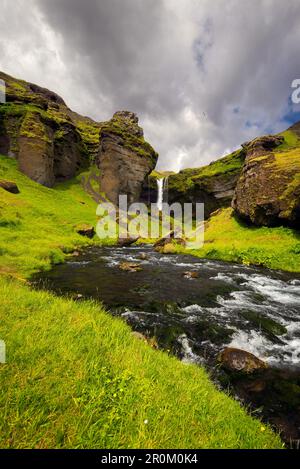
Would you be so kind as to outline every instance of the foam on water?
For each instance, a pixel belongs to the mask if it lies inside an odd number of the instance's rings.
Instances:
[[[178,337],[178,341],[181,345],[181,350],[183,354],[182,362],[187,363],[201,363],[202,361],[201,357],[200,357],[194,353],[189,343],[189,341],[186,335],[187,334],[183,334]]]

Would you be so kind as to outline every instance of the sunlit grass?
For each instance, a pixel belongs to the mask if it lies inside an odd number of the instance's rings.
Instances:
[[[89,245],[100,241],[98,240],[92,241],[77,234],[75,228],[78,223],[88,223],[95,226],[96,222],[96,204],[84,190],[80,183],[81,175],[68,182],[59,185],[54,189],[50,189],[35,183],[17,170],[15,160],[0,156],[0,178],[15,181],[19,188],[21,194],[12,194],[0,188],[0,271],[28,276],[35,271],[48,269],[52,264],[62,262],[66,253],[73,251],[77,247]]]
[[[0,277],[0,336],[7,344],[7,365],[0,365],[0,448],[27,448],[218,448],[281,448],[282,444],[279,438],[257,420],[247,415],[237,402],[217,390],[202,368],[184,364],[164,353],[156,351],[132,336],[130,328],[121,321],[108,315],[99,305],[93,302],[77,302],[56,298],[50,293],[33,291],[16,280],[8,280]]]
[[[237,219],[233,214],[232,209],[228,208],[220,210],[209,219],[205,226],[205,242],[202,248],[191,251],[194,255],[206,258],[249,264],[254,264],[263,266],[274,269],[281,269],[292,272],[300,272],[300,235],[297,231],[284,227],[273,228],[263,227],[255,227],[246,225]]]

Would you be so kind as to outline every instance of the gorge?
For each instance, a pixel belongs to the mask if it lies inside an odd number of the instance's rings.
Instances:
[[[10,323],[6,308],[14,318],[24,314],[24,323],[33,321],[32,330],[43,329],[43,314],[47,315],[47,304],[59,304],[49,322],[63,322],[37,358],[40,367],[49,350],[55,350],[66,325],[66,342],[70,340],[75,351],[79,338],[87,336],[82,345],[82,357],[94,355],[92,362],[105,369],[100,376],[108,374],[107,381],[115,387],[109,403],[120,397],[135,373],[150,373],[152,385],[160,371],[149,368],[161,352],[141,348],[138,340],[134,342],[124,324],[115,318],[122,318],[154,348],[164,351],[162,360],[170,358],[170,368],[179,366],[180,379],[166,377],[166,395],[182,381],[179,394],[185,398],[185,375],[191,373],[184,364],[196,365],[198,376],[206,366],[217,387],[230,388],[233,395],[255,409],[255,414],[280,432],[287,445],[296,446],[300,440],[299,427],[300,364],[299,349],[300,325],[300,132],[298,123],[275,136],[260,136],[228,155],[200,168],[185,169],[177,173],[155,171],[159,155],[145,139],[136,114],[129,111],[117,111],[107,122],[98,122],[73,112],[56,93],[0,73],[7,86],[7,102],[0,105],[0,209],[1,213],[0,272],[4,279],[0,292],[4,299],[3,336],[20,355],[18,367],[30,367],[29,359],[22,359],[21,339],[29,341],[30,333],[16,322]],[[160,211],[163,203],[205,203],[205,246],[190,250],[185,247],[185,239],[171,240],[169,253],[153,249],[153,240],[141,239],[129,246],[120,246],[115,239],[103,241],[94,236],[97,204],[108,200],[118,205],[118,194],[127,194],[129,203],[141,201],[155,204]],[[252,374],[229,373],[217,362],[220,352],[229,347],[252,353],[269,367]],[[132,340],[137,358],[129,378],[118,370],[117,378],[110,378],[111,367],[119,366]],[[64,405],[94,402],[97,389],[84,401],[90,387],[86,383],[84,393]],[[253,420],[259,447],[272,433],[269,429],[260,434],[261,422]],[[204,401],[213,417],[215,411],[209,406],[218,401],[214,387]],[[240,413],[240,406],[229,399],[222,404],[222,415],[227,418],[230,405]],[[12,309],[14,299],[10,289],[25,292],[20,304]],[[85,309],[94,306],[96,317],[85,323]],[[7,382],[14,390],[17,377],[7,368]],[[65,371],[72,360],[57,352]],[[43,307],[39,327],[32,312],[38,310],[41,303]],[[163,417],[164,404],[158,401],[157,422]],[[193,400],[194,387],[188,398],[198,410],[200,403]],[[122,349],[124,336],[131,337],[126,347]],[[68,336],[69,327],[75,328],[71,340]],[[179,364],[168,355],[174,355],[184,363]],[[253,419],[242,411],[250,426]],[[121,347],[118,359],[110,358]],[[191,424],[188,409],[185,425]],[[102,302],[112,318],[102,311]],[[42,370],[36,381],[44,378]],[[107,320],[110,328],[101,327]],[[135,267],[124,269],[124,263]],[[249,432],[246,424],[241,432]],[[99,347],[98,335],[104,344]],[[274,436],[274,445],[280,444]]]

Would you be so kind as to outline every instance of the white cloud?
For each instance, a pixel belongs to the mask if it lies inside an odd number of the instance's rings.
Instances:
[[[246,140],[271,130],[278,131],[287,126],[282,120],[288,109],[288,100],[292,92],[290,86],[293,79],[300,77],[298,58],[300,4],[299,0],[212,0],[85,0],[34,0],[30,2],[1,0],[0,25],[0,68],[6,72],[47,87],[59,93],[73,109],[99,120],[107,120],[117,109],[129,109],[138,113],[147,138],[160,153],[159,168],[169,169],[202,165],[237,147]]]

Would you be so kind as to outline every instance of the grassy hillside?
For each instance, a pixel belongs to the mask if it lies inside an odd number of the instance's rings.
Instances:
[[[81,176],[59,185],[54,189],[47,188],[32,181],[17,170],[15,160],[0,156],[0,179],[12,180],[17,183],[21,194],[12,194],[0,188],[0,271],[27,277],[35,271],[49,268],[51,264],[63,261],[65,254],[71,252],[77,247],[93,243],[94,242],[77,234],[75,228],[76,224],[85,223],[95,225],[96,219],[96,204],[83,189],[80,183]]]
[[[218,211],[205,223],[205,242],[203,248],[191,252],[200,257],[242,263],[259,265],[274,269],[280,269],[292,272],[300,272],[300,233],[289,228],[283,227],[272,228],[248,226],[234,217],[231,208],[226,208]]]
[[[7,364],[0,366],[0,448],[51,448],[55,447],[96,448],[278,448],[283,447],[280,439],[267,427],[247,414],[238,403],[216,389],[204,370],[193,365],[186,365],[164,353],[156,351],[132,336],[130,328],[121,321],[108,315],[99,304],[92,302],[76,302],[69,299],[57,298],[50,293],[34,291],[24,282],[14,277],[27,277],[36,270],[49,268],[51,262],[62,261],[66,253],[81,245],[92,242],[75,234],[74,225],[83,222],[94,223],[96,205],[83,190],[78,178],[50,190],[33,182],[17,171],[14,161],[0,157],[0,177],[16,181],[21,192],[15,196],[0,189],[1,220],[0,225],[1,253],[0,298],[0,338],[7,343]]]

